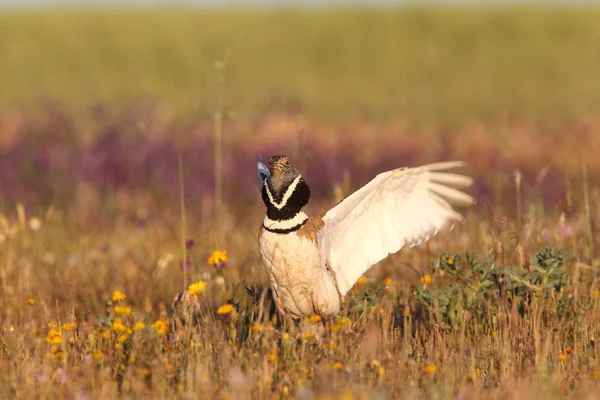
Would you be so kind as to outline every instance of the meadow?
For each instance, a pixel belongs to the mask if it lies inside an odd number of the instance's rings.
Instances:
[[[329,398],[333,399],[386,398],[596,398],[600,393],[600,351],[597,345],[600,311],[598,216],[600,212],[600,150],[599,8],[530,6],[490,8],[460,6],[431,8],[280,10],[120,9],[5,10],[0,13],[0,226],[0,398]],[[258,255],[257,234],[264,212],[256,175],[256,156],[288,154],[313,190],[308,213],[320,213],[385,169],[451,159],[465,160],[478,204],[465,212],[466,222],[418,247],[405,249],[372,268],[352,289],[338,318],[279,321],[268,295],[266,277]]]

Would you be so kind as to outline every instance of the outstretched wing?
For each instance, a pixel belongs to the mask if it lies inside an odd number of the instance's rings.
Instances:
[[[442,171],[464,166],[463,162],[444,162],[407,169],[398,169],[381,173],[360,189],[352,194],[326,213],[323,218],[324,226],[318,233],[318,237],[321,259],[334,273],[340,294],[345,295],[361,275],[373,265],[406,245],[416,245],[428,240],[441,229],[454,222],[463,220],[463,216],[453,209],[452,205],[470,206],[475,202],[473,198],[458,189],[469,187],[472,183],[472,179],[466,176]]]

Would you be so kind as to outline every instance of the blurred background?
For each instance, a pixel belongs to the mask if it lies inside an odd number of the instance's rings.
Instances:
[[[451,1],[284,1],[103,1],[1,0],[0,7],[0,199],[3,212],[12,212],[17,201],[30,210],[53,208],[72,211],[86,220],[122,213],[138,216],[178,213],[180,182],[184,184],[187,210],[209,218],[218,202],[241,221],[248,216],[256,224],[262,213],[255,168],[257,155],[289,154],[311,186],[315,202],[330,204],[385,169],[451,159],[465,159],[477,181],[475,193],[486,211],[500,206],[508,213],[514,212],[515,173],[519,175],[523,198],[569,212],[578,208],[584,164],[591,182],[600,177],[597,151],[600,147],[600,7],[589,2],[556,1],[528,3],[488,1],[467,4]]]

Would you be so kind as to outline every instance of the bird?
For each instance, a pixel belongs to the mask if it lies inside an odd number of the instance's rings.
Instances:
[[[449,171],[466,165],[463,161],[439,162],[411,168],[403,167],[380,173],[367,183],[321,215],[310,217],[302,210],[310,200],[310,189],[303,177],[286,155],[273,155],[267,166],[259,155],[257,165],[262,200],[266,207],[266,214],[259,229],[258,244],[261,260],[269,280],[278,313],[283,316],[301,318],[318,315],[324,318],[333,318],[339,313],[344,297],[360,277],[376,263],[408,246],[412,247],[427,241],[442,230],[464,221],[464,217],[453,206],[469,207],[475,204],[475,199],[463,191],[472,185],[472,177]]]

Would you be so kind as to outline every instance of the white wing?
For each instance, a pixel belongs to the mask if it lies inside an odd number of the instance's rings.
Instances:
[[[440,230],[450,223],[463,220],[462,215],[452,209],[452,205],[473,205],[475,199],[457,189],[469,187],[472,183],[472,179],[465,176],[441,171],[463,166],[463,162],[444,162],[408,169],[397,169],[382,173],[327,212],[323,217],[324,227],[318,232],[318,238],[322,263],[328,262],[328,266],[334,273],[340,294],[345,295],[361,275],[373,265],[406,245],[416,245],[428,240]]]

